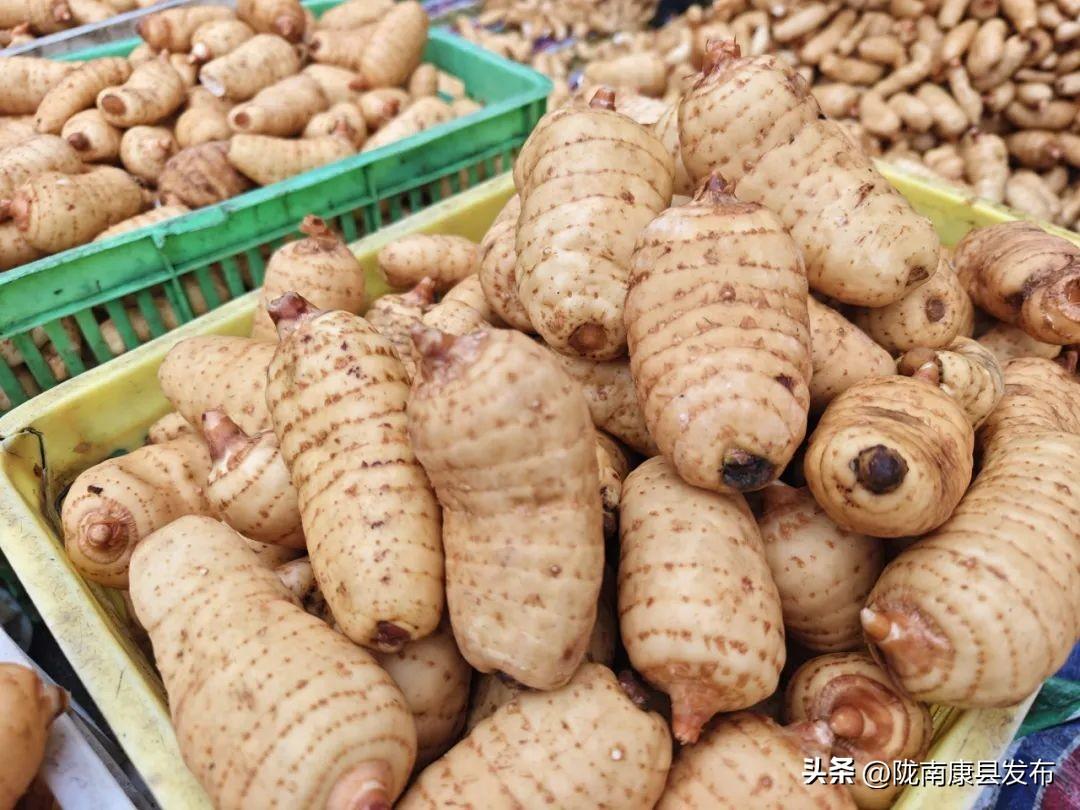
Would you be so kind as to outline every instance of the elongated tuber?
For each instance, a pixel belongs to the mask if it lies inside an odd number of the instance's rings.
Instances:
[[[303,69],[302,74],[309,76],[317,82],[330,103],[335,104],[343,102],[358,102],[362,92],[349,87],[358,78],[355,72],[347,69],[332,65],[313,63],[308,65]]]
[[[500,671],[528,686],[550,690],[566,683],[581,662],[595,618],[603,564],[603,528],[595,445],[587,406],[578,388],[544,349],[516,331],[492,330],[455,338],[433,330],[415,329],[413,337],[422,359],[409,404],[409,434],[444,509],[447,601],[455,636],[466,660],[481,672]]]
[[[232,129],[228,122],[229,104],[213,95],[202,85],[189,88],[184,111],[177,117],[174,129],[175,138],[181,149],[213,141],[223,141],[231,137]]]
[[[391,286],[399,289],[413,287],[425,277],[433,279],[436,293],[444,292],[466,277],[476,273],[478,268],[478,246],[466,237],[432,234],[417,234],[399,238],[380,249],[377,260],[379,269]]]
[[[961,406],[930,382],[898,375],[866,380],[848,389],[830,403],[809,441],[804,462],[805,478],[815,498],[832,520],[847,530],[879,537],[900,537],[924,534],[940,525],[949,517],[970,482],[973,463],[973,430]]]
[[[60,687],[46,684],[32,669],[13,663],[0,663],[0,750],[5,751],[0,767],[0,807],[14,808],[32,782],[44,759],[49,729],[54,719],[68,707],[68,694]]]
[[[270,303],[270,314],[282,336],[267,374],[266,398],[280,446],[298,492],[311,563],[323,593],[343,632],[354,641],[382,651],[397,651],[407,642],[429,635],[438,624],[443,605],[443,564],[439,508],[423,469],[415,458],[407,436],[405,408],[409,390],[404,371],[389,342],[363,318],[343,311],[322,311],[292,292]]]
[[[227,158],[228,144],[222,141],[213,141],[186,147],[169,159],[158,178],[158,188],[161,199],[170,204],[183,204],[193,209],[217,203],[246,191],[251,187],[250,181],[234,168]]]
[[[742,495],[712,493],[686,485],[667,461],[656,456],[634,470],[624,484],[620,514],[621,533],[618,592],[621,635],[634,668],[652,684],[671,695],[674,736],[682,743],[694,743],[713,714],[747,708],[774,693],[785,658],[783,622],[779,596],[770,575],[757,527]]]
[[[360,80],[366,88],[393,87],[401,86],[420,63],[427,42],[429,19],[424,7],[415,0],[400,0],[370,25],[370,38],[366,47],[361,50],[355,63],[355,68],[360,75]]]
[[[857,327],[835,310],[810,297],[807,301],[811,338],[813,370],[810,381],[810,410],[820,412],[838,395],[863,379],[891,375],[895,368],[889,354]]]
[[[347,133],[338,131],[330,135],[296,140],[263,135],[238,133],[228,142],[228,162],[238,171],[260,185],[267,185],[351,156],[356,151],[351,138]]]
[[[1007,706],[1025,698],[1063,663],[1080,634],[1080,574],[1076,566],[1076,515],[1080,510],[1080,494],[1074,478],[1080,462],[1080,412],[1076,379],[1056,364],[1042,359],[1014,360],[1005,367],[1006,394],[979,433],[983,449],[982,470],[949,520],[940,529],[902,552],[882,573],[862,614],[863,628],[875,654],[899,685],[916,699],[961,706]]]
[[[11,200],[19,186],[32,177],[48,171],[66,174],[76,174],[82,171],[84,165],[79,155],[67,141],[54,135],[37,135],[0,152],[0,200]]]
[[[140,37],[155,51],[167,51],[173,53],[185,53],[191,50],[193,33],[203,24],[212,21],[234,19],[235,15],[232,10],[224,6],[208,5],[197,5],[168,9],[148,15],[140,19],[136,25],[136,29]]]
[[[522,331],[531,332],[532,326],[517,294],[516,271],[517,256],[515,247],[518,219],[520,212],[520,197],[514,195],[500,211],[480,242],[478,275],[485,295],[492,309],[509,325]]]
[[[682,155],[690,175],[697,183],[714,171],[735,185],[735,194],[743,201],[760,203],[774,210],[803,252],[811,287],[846,303],[879,307],[894,302],[931,276],[938,264],[940,244],[930,220],[916,214],[900,194],[875,170],[870,160],[845,135],[837,123],[823,119],[806,82],[788,65],[774,56],[741,57],[737,44],[722,41],[711,43],[699,80],[681,102],[679,113]]]
[[[223,411],[211,410],[202,415],[202,429],[213,463],[207,478],[206,495],[216,515],[245,537],[258,542],[300,549],[305,547],[297,494],[279,449],[276,436],[271,429],[248,436]]]
[[[390,10],[393,6],[393,0],[348,0],[329,9],[319,18],[319,27],[325,29],[354,29],[375,22]]]
[[[231,52],[256,34],[251,27],[238,19],[219,19],[202,23],[192,32],[189,60],[192,64],[201,65]]]
[[[236,13],[240,20],[248,24],[255,32],[263,34],[275,34],[290,42],[298,42],[303,38],[307,24],[303,8],[298,0],[238,0]]]
[[[128,569],[132,552],[150,534],[186,514],[211,515],[213,511],[204,491],[211,462],[205,443],[193,435],[183,435],[172,441],[148,445],[123,456],[107,459],[80,474],[73,483],[64,501],[61,514],[65,546],[70,560],[84,577],[100,584],[116,588],[128,588]]]
[[[106,120],[112,125],[126,128],[141,124],[154,124],[168,117],[183,104],[187,93],[187,83],[169,62],[156,58],[137,67],[124,84],[102,90],[97,97],[97,106]]]
[[[329,103],[318,82],[308,75],[298,74],[283,79],[259,91],[252,99],[233,108],[229,114],[230,125],[237,132],[263,134],[286,137],[299,134],[312,116],[326,109]]]
[[[927,751],[934,731],[928,709],[897,689],[886,672],[865,652],[848,652],[819,656],[803,664],[793,675],[784,694],[785,717],[791,723],[826,722],[834,735],[831,750],[833,756],[854,759],[855,781],[848,784],[848,789],[859,808],[870,810],[884,810],[890,806],[900,788],[897,784],[882,785],[873,775],[869,785],[864,778],[864,769],[869,762],[884,762],[892,766],[897,760],[922,761]]]
[[[448,625],[443,624],[427,637],[410,643],[397,653],[375,653],[375,658],[402,691],[416,724],[417,742],[417,767],[421,768],[440,756],[456,741],[464,725],[472,670],[461,655]]]
[[[34,114],[44,97],[55,87],[76,67],[72,63],[33,57],[14,56],[0,58],[0,95],[0,115],[17,115]]]
[[[854,316],[854,324],[889,352],[903,352],[916,347],[940,348],[949,344],[958,334],[964,318],[971,308],[970,298],[953,269],[943,258],[936,271],[928,281],[911,290],[900,299],[884,307],[859,309]]]
[[[685,482],[724,493],[760,489],[778,476],[803,440],[806,428],[811,367],[806,278],[798,250],[774,215],[758,205],[740,203],[713,177],[689,204],[666,211],[643,230],[633,256],[625,312],[631,371],[650,433]],[[725,244],[723,252],[716,249],[717,238]]]
[[[758,523],[768,564],[779,593],[787,637],[810,650],[826,652],[856,649],[863,643],[859,613],[885,562],[884,546],[878,539],[847,531],[836,525],[805,489],[796,489],[776,481],[763,491],[763,511]]]
[[[526,142],[514,166],[514,178],[522,202],[516,241],[517,258],[516,277],[518,296],[534,328],[554,350],[598,360],[609,360],[625,353],[626,331],[622,317],[634,241],[645,226],[671,202],[673,171],[671,157],[651,132],[612,109],[612,91],[600,90],[589,104],[577,104],[551,111],[538,124]]]
[[[365,143],[361,151],[365,152],[373,150],[447,122],[454,119],[453,109],[442,100],[434,97],[422,98],[411,104],[395,117],[391,111],[402,107],[400,101],[394,98],[375,97],[365,105],[366,94],[360,101],[362,111],[368,119],[369,126],[378,129]],[[376,105],[377,110],[370,109]]]
[[[144,204],[143,191],[135,180],[123,170],[104,166],[95,168],[84,174],[74,175],[46,172],[32,178],[19,188],[13,199],[10,210],[16,225],[27,242],[41,251],[53,253],[88,242],[106,228],[140,212]]]
[[[266,311],[268,303],[289,291],[295,291],[320,308],[358,313],[364,309],[365,297],[364,270],[341,238],[333,232],[325,222],[317,217],[307,216],[299,228],[306,238],[291,242],[276,251],[268,263],[252,330],[252,337],[261,340],[277,341],[277,330]]]
[[[61,129],[61,135],[76,151],[83,161],[97,163],[114,162],[118,159],[122,134],[121,130],[108,123],[99,109],[93,108],[76,113],[67,120]]]
[[[551,693],[522,693],[477,726],[466,739],[424,770],[397,806],[401,810],[435,810],[455,804],[499,810],[521,807],[524,797],[534,797],[542,789],[543,803],[564,810],[583,810],[596,807],[600,796],[611,810],[646,810],[653,807],[663,790],[671,758],[671,746],[666,725],[659,715],[638,709],[608,668],[598,664],[585,664],[567,685]]]
[[[284,78],[299,72],[301,65],[296,49],[281,37],[268,34],[258,34],[240,45],[230,52],[203,65],[199,72],[199,81],[216,96],[237,101],[244,101],[253,97],[261,90]]]
[[[171,348],[159,367],[158,378],[163,393],[191,425],[201,425],[202,415],[209,410],[222,410],[246,433],[253,434],[271,427],[265,396],[267,370],[276,349],[273,344],[240,337],[208,335],[184,339]]]
[[[739,810],[743,808],[814,808],[818,810],[854,810],[855,805],[842,784],[827,784],[824,780],[810,782],[804,776],[805,758],[827,754],[819,745],[808,746],[799,733],[780,726],[766,716],[744,712],[724,717],[712,726],[695,745],[682,748],[673,762],[665,792],[656,806],[658,810]],[[825,729],[810,729],[831,742],[831,732]]]
[[[130,63],[124,58],[103,58],[91,60],[80,65],[66,75],[46,93],[37,108],[34,120],[37,130],[42,133],[58,134],[71,116],[94,105],[97,96],[104,88],[125,83],[133,71]]]
[[[1038,340],[1062,345],[1080,342],[1080,247],[1063,238],[1046,232],[1034,224],[1017,221],[972,230],[956,247],[954,257],[958,274],[976,304],[1002,321],[1016,325]]]
[[[147,539],[132,560],[131,595],[138,619],[148,632],[167,693],[181,754],[216,806],[223,808],[268,807],[275,803],[296,807],[367,808],[389,807],[403,788],[415,758],[416,738],[408,707],[391,679],[368,654],[302,610],[273,571],[262,566],[241,536],[214,519],[190,516],[179,519]],[[303,767],[297,769],[297,752],[303,752]]]
[[[14,29],[19,26],[26,26],[28,30],[40,35],[55,33],[71,27],[77,24],[71,7],[66,0],[9,0],[0,9],[0,28]],[[0,84],[7,90],[7,84]]]
[[[904,354],[898,361],[898,369],[901,374],[925,376],[956,400],[976,429],[987,419],[1004,394],[1004,378],[1001,364],[989,349],[969,338],[958,337],[945,348],[935,350],[926,348],[914,349]]]

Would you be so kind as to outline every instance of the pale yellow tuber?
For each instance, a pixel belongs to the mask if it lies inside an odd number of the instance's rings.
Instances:
[[[0,663],[0,750],[5,751],[0,766],[0,808],[14,808],[27,790],[44,761],[50,725],[68,707],[68,694],[58,686],[45,683],[34,670],[14,663]]]
[[[126,130],[121,138],[120,149],[120,159],[125,169],[134,176],[154,185],[164,169],[167,162],[180,149],[170,128],[159,126],[143,126],[139,125]]]
[[[821,411],[838,395],[861,380],[892,374],[895,369],[890,355],[857,327],[835,310],[811,297],[807,299],[811,339],[813,371],[810,381],[810,406],[813,411]]]
[[[106,120],[114,126],[126,128],[141,124],[154,124],[168,117],[183,104],[187,93],[187,85],[183,78],[167,60],[155,59],[136,67],[128,79],[121,85],[104,89],[97,96],[97,106]]]
[[[253,97],[256,93],[282,79],[299,72],[301,63],[295,48],[282,38],[268,34],[259,34],[246,41],[230,52],[203,65],[199,72],[199,81],[215,95],[235,101],[244,101]]]
[[[105,88],[124,83],[131,76],[132,66],[125,58],[103,58],[88,61],[76,67],[47,92],[37,108],[34,119],[35,126],[40,133],[58,134],[69,119],[78,112],[93,107],[98,94]]]
[[[489,304],[502,320],[514,328],[527,332],[532,332],[532,326],[517,294],[516,273],[517,254],[515,246],[517,225],[520,212],[520,198],[515,194],[500,211],[480,242],[478,275],[486,298]]]
[[[430,234],[416,234],[400,238],[388,244],[380,250],[377,259],[379,268],[390,286],[399,289],[413,287],[424,278],[432,278],[437,293],[444,292],[466,277],[476,273],[479,265],[478,246],[469,239],[458,236]]]
[[[298,74],[283,79],[259,91],[251,100],[238,105],[231,110],[228,117],[229,123],[236,132],[262,134],[286,137],[300,134],[311,117],[327,108],[329,103],[318,82],[308,75]]]
[[[61,135],[76,151],[82,160],[91,163],[103,163],[118,161],[122,134],[121,130],[108,123],[99,109],[92,108],[77,113],[70,117],[62,127]]]
[[[339,130],[330,135],[294,140],[264,135],[237,133],[228,143],[228,160],[233,167],[247,177],[260,185],[268,185],[345,158],[355,154],[355,147],[349,134]]]

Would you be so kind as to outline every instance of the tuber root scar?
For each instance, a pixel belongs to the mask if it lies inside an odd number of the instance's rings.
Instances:
[[[295,292],[288,292],[269,302],[267,306],[267,311],[271,319],[276,326],[280,337],[284,337],[296,329],[302,321],[312,319],[323,312],[302,296]]]
[[[82,553],[89,559],[102,563],[114,562],[127,550],[130,534],[128,528],[130,518],[107,513],[101,509],[87,514],[82,523],[82,530],[78,532],[78,545]]]
[[[249,438],[229,416],[220,410],[209,410],[202,415],[202,426],[203,434],[209,448],[212,460],[216,462],[222,458],[236,447],[245,444]]]
[[[867,640],[879,649],[888,661],[889,668],[901,677],[908,677],[931,670],[950,651],[948,641],[928,625],[920,614],[908,611],[878,611],[868,607],[860,611],[860,618]]]
[[[732,450],[724,457],[721,470],[723,483],[736,490],[742,492],[758,489],[766,485],[773,479],[775,467],[769,460],[746,452],[742,450]]]
[[[895,490],[904,482],[908,469],[906,461],[893,449],[880,444],[863,450],[851,462],[858,482],[862,487],[875,494],[886,494]]]
[[[425,277],[410,290],[402,295],[402,301],[409,305],[418,305],[424,307],[431,304],[434,300],[436,285],[435,280],[429,277]]]
[[[593,323],[586,323],[576,328],[568,340],[569,345],[582,355],[587,355],[600,349],[606,344],[605,331],[600,325]]]
[[[337,242],[337,235],[330,227],[326,221],[320,217],[309,214],[303,220],[299,229],[305,236],[316,239],[331,239]]]
[[[829,729],[838,737],[853,738],[860,737],[863,733],[865,726],[863,714],[856,707],[844,705],[836,708],[831,714],[828,720]]]
[[[361,763],[340,777],[334,786],[326,802],[325,810],[391,810],[392,803],[389,791],[391,776],[387,762],[379,761]]]
[[[730,40],[708,40],[702,63],[702,78],[717,70],[733,60],[740,58],[741,50],[737,42],[733,39]]]
[[[379,648],[388,651],[398,651],[410,638],[410,633],[406,630],[389,621],[378,621],[376,625],[376,633],[374,639]]]
[[[593,96],[590,102],[589,106],[594,109],[615,110],[615,92],[612,88],[604,86],[598,89]]]

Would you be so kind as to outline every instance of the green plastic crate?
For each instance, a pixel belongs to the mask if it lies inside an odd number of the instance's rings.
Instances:
[[[312,213],[326,218],[349,242],[510,168],[514,156],[544,111],[551,84],[543,75],[484,50],[444,30],[432,28],[424,59],[464,81],[468,95],[485,105],[482,110],[379,149],[363,153],[160,224],[56,254],[0,274],[0,339],[9,338],[26,365],[20,382],[15,365],[0,355],[0,413],[30,398],[23,385],[45,390],[60,382],[49,361],[74,376],[140,344],[170,331],[153,299],[166,300],[178,324],[261,285],[267,257],[295,231],[303,216]],[[65,60],[127,54],[140,40],[132,39],[64,56]],[[100,329],[107,319],[114,325],[111,350]],[[47,357],[37,346],[46,337],[56,353]],[[324,2],[308,5],[316,14],[336,3]],[[129,312],[140,313],[146,323],[133,324]],[[80,340],[70,339],[76,328]]]

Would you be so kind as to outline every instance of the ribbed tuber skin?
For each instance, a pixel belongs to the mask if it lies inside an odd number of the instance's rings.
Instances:
[[[469,700],[472,669],[462,657],[449,627],[443,624],[427,637],[410,643],[397,653],[375,653],[375,658],[401,690],[415,721],[418,747],[416,767],[420,769],[440,756],[457,741],[463,728]]]
[[[307,237],[289,243],[278,249],[267,263],[263,286],[256,309],[251,336],[256,339],[276,342],[278,337],[276,328],[266,311],[269,302],[290,291],[295,291],[320,308],[358,313],[364,309],[365,297],[364,270],[343,240],[320,218],[310,215],[301,222],[300,231]]]
[[[634,470],[624,482],[620,512],[619,609],[621,635],[633,666],[645,679],[671,696],[674,737],[684,744],[696,742],[705,724],[714,714],[747,708],[774,693],[785,658],[784,635],[780,598],[771,577],[756,524],[742,495],[713,493],[686,485],[663,457],[653,457]]]
[[[868,336],[834,309],[822,304],[811,296],[807,300],[811,341],[813,371],[810,380],[810,410],[820,412],[838,395],[862,380],[874,377],[887,376],[895,372],[892,357]]]
[[[958,337],[943,349],[913,349],[899,358],[897,365],[900,373],[911,376],[919,375],[933,382],[957,401],[976,430],[997,406],[1004,392],[1004,380],[1002,366],[990,350],[970,338]]]
[[[233,167],[260,185],[268,185],[350,156],[356,151],[351,139],[347,134],[337,132],[331,135],[295,140],[264,135],[238,133],[229,141],[228,160]]]
[[[332,65],[350,70],[358,73],[361,65],[361,56],[371,42],[373,30],[373,23],[353,29],[342,30],[330,29],[321,29],[313,33],[309,45],[311,57],[316,63]],[[367,88],[366,82],[357,74],[356,89]]]
[[[275,34],[290,42],[299,42],[303,38],[307,24],[303,8],[298,0],[238,0],[236,10],[238,18],[249,25],[255,32],[262,34]]]
[[[318,82],[309,75],[298,74],[283,79],[259,91],[250,101],[238,105],[229,112],[229,123],[235,131],[284,137],[298,135],[304,128],[310,118],[328,107],[329,103]]]
[[[879,537],[906,537],[924,534],[941,525],[950,515],[966,489],[972,474],[974,437],[971,425],[962,408],[947,394],[927,381],[901,376],[866,379],[835,398],[824,413],[808,443],[804,463],[806,481],[815,498],[832,520],[847,530]]]
[[[425,278],[434,280],[436,293],[445,292],[463,279],[477,272],[479,263],[478,246],[473,241],[461,236],[433,234],[414,234],[394,240],[380,250],[377,259],[379,269],[391,286],[398,289],[411,288]]]
[[[466,277],[456,284],[442,296],[440,304],[459,304],[467,306],[476,311],[485,323],[495,326],[501,326],[505,325],[488,302],[478,275],[473,274]]]
[[[421,320],[421,324],[426,328],[435,329],[445,334],[455,336],[463,336],[478,330],[495,328],[484,316],[482,311],[458,299],[444,300],[430,308]]]
[[[151,533],[186,514],[213,515],[213,510],[204,492],[211,464],[209,453],[204,443],[192,434],[166,442],[145,446],[125,455],[105,460],[80,474],[71,485],[62,507],[61,516],[66,551],[73,564],[85,578],[112,588],[128,588],[128,565],[135,547]]]
[[[282,337],[267,375],[266,399],[282,452],[298,492],[309,554],[318,582],[343,632],[356,643],[384,651],[396,651],[409,641],[426,636],[437,627],[443,607],[443,552],[440,541],[440,512],[433,491],[408,441],[405,409],[409,391],[405,373],[389,342],[361,317],[342,311],[320,311],[298,295],[287,294],[269,305]]]
[[[1033,357],[1037,358],[1054,359],[1061,353],[1062,346],[1037,340],[1019,328],[1010,324],[998,323],[976,339],[980,344],[992,352],[1002,366],[1014,359]]]
[[[758,522],[766,559],[779,594],[787,637],[811,651],[832,652],[857,649],[863,645],[859,613],[885,562],[885,547],[879,539],[841,529],[825,513],[805,488],[796,489],[776,481],[763,491],[763,510]]]
[[[229,163],[227,157],[228,144],[223,141],[212,141],[186,147],[169,159],[158,179],[159,196],[168,203],[186,205],[193,209],[217,203],[248,190],[252,184]]]
[[[633,255],[625,310],[630,367],[651,436],[685,482],[719,492],[743,492],[762,488],[781,473],[805,435],[811,370],[810,337],[806,305],[807,283],[798,249],[774,215],[758,205],[741,203],[715,178],[710,179],[691,203],[664,212],[643,230]]]
[[[639,402],[628,362],[625,358],[606,362],[597,362],[584,358],[567,356],[556,352],[551,352],[563,368],[580,387],[585,396],[594,425],[615,437],[642,455],[649,456],[657,455],[659,451],[647,428],[642,408]]]
[[[409,405],[409,432],[415,452],[429,475],[444,511],[447,603],[457,642],[466,660],[481,672],[499,671],[532,688],[551,689],[566,684],[582,660],[595,619],[597,598],[603,571],[603,528],[595,445],[587,406],[578,388],[544,349],[516,331],[492,330],[457,338],[418,328],[413,336],[421,358]]]
[[[519,196],[515,194],[507,202],[496,217],[480,242],[478,275],[488,302],[502,320],[512,327],[521,331],[532,332],[532,326],[517,294],[516,271],[516,232],[521,205]]]
[[[235,15],[231,9],[223,6],[208,5],[206,6],[188,6],[163,10],[146,16],[139,20],[136,26],[137,34],[155,51],[167,51],[171,53],[186,53],[192,48],[192,36],[201,25],[212,21],[234,19]]]
[[[126,128],[138,125],[154,124],[168,117],[181,107],[187,96],[187,85],[182,77],[168,61],[157,59],[139,65],[133,70],[129,78],[122,85],[106,88],[98,94],[96,104],[106,120],[114,126]]]
[[[158,444],[171,441],[184,435],[190,435],[194,433],[194,429],[180,413],[173,411],[154,422],[148,429],[147,444]]]
[[[372,657],[322,622],[303,611],[272,570],[261,566],[241,536],[211,518],[190,516],[179,519],[146,540],[132,561],[131,596],[139,620],[148,632],[168,696],[172,718],[183,759],[221,810],[253,810],[275,806],[373,810],[389,807],[404,786],[415,758],[416,740],[409,710],[399,690]]]
[[[1018,326],[1031,336],[1041,341],[1063,345],[1080,342],[1080,247],[1061,237],[1046,233],[1036,225],[1020,220],[972,230],[955,248],[954,257],[958,274],[976,304],[1002,321]]]
[[[936,271],[928,281],[909,291],[899,300],[883,307],[871,309],[863,308],[855,312],[853,322],[872,339],[888,352],[898,353],[918,347],[939,348],[946,346],[959,334],[963,321],[972,308],[967,292],[946,259],[942,258]]]
[[[664,794],[656,806],[657,810],[783,810],[853,810],[856,806],[843,786],[822,781],[809,784],[803,775],[805,757],[822,756],[820,748],[805,747],[800,735],[790,728],[781,727],[767,717],[745,711],[718,719],[695,745],[682,748],[674,759]],[[823,758],[828,769],[828,756]]]
[[[1025,698],[1062,665],[1080,635],[1080,571],[1075,563],[1080,552],[1080,491],[1075,482],[1080,464],[1080,384],[1052,361],[1034,359],[1013,361],[1005,369],[1006,394],[978,434],[983,450],[981,471],[947,523],[903,552],[886,568],[871,593],[861,619],[874,654],[900,686],[918,700],[965,707],[1009,706]]]
[[[381,296],[372,303],[364,318],[391,343],[395,353],[403,365],[409,383],[415,378],[416,364],[411,334],[412,327],[420,324],[424,315],[433,306],[434,296],[434,284],[431,279],[424,279],[408,292],[400,294],[389,294]]]
[[[0,748],[4,753],[0,766],[0,808],[14,808],[27,790],[41,766],[44,759],[49,730],[53,720],[68,707],[68,694],[58,686],[46,685],[32,669],[13,663],[0,663]]]
[[[36,130],[41,133],[58,134],[68,119],[76,113],[94,106],[98,93],[108,87],[122,84],[131,76],[132,68],[127,59],[111,57],[91,60],[80,65],[66,75],[46,93],[37,108],[34,119]]]
[[[681,152],[691,179],[698,183],[714,171],[734,185],[735,194],[743,201],[761,203],[776,213],[802,251],[811,288],[847,303],[879,308],[893,302],[930,277],[938,265],[940,244],[931,222],[914,211],[835,122],[824,120],[806,82],[783,60],[770,56],[740,58],[738,45],[724,41],[711,43],[699,80],[684,97],[679,109]]]
[[[420,63],[428,38],[429,18],[423,6],[415,0],[403,0],[396,3],[372,25],[369,43],[358,55],[356,68],[366,89],[402,86]]]
[[[233,336],[208,335],[188,338],[179,342],[167,353],[158,370],[158,380],[163,393],[191,425],[201,425],[203,413],[212,410],[222,410],[246,433],[253,434],[271,427],[265,396],[267,370],[275,352],[274,344]]]
[[[651,130],[663,144],[673,159],[674,175],[673,192],[678,195],[691,196],[694,192],[694,185],[687,171],[682,155],[679,130],[679,101],[670,105],[657,121],[650,126]],[[618,110],[618,97],[616,103]]]
[[[596,452],[599,476],[601,500],[604,522],[604,533],[606,538],[616,538],[618,533],[618,519],[623,483],[630,470],[629,460],[626,453],[616,440],[599,430],[596,433]]]
[[[229,53],[204,64],[199,72],[199,81],[215,95],[235,101],[244,101],[253,97],[261,90],[288,76],[298,73],[301,65],[296,49],[280,37],[268,34],[259,34],[246,41]]]
[[[611,109],[611,90],[600,90],[588,105],[580,103],[558,109],[543,117],[523,147],[514,167],[514,179],[522,202],[516,238],[516,277],[518,296],[534,328],[555,351],[607,361],[625,353],[626,331],[622,316],[634,243],[644,227],[671,202],[673,171],[672,159],[658,139],[642,126]]]
[[[96,107],[78,112],[69,118],[62,127],[61,135],[76,151],[82,160],[88,163],[114,163],[118,161],[122,131],[107,122],[101,112]]]
[[[77,174],[83,170],[83,164],[79,155],[67,141],[54,135],[37,135],[0,152],[0,200],[11,200],[19,186],[31,178],[44,172],[57,172],[63,174]],[[4,212],[0,212],[0,219],[6,218]]]
[[[887,810],[901,786],[868,786],[863,779],[863,770],[869,761],[884,761],[891,765],[897,760],[921,761],[926,755],[933,733],[933,725],[927,708],[897,689],[887,674],[864,652],[848,652],[819,656],[803,664],[791,678],[784,696],[785,716],[788,722],[826,722],[833,733],[832,756],[853,758],[855,766],[855,783],[847,786],[857,806],[866,810]]]
[[[997,442],[1019,434],[1063,431],[1080,435],[1080,402],[1077,398],[1078,390],[1076,377],[1060,365],[1038,358],[1025,358],[1012,361],[1005,365],[1005,394],[977,434],[979,446],[984,452]]]
[[[206,482],[206,496],[213,509],[213,513],[246,538],[262,543],[298,549],[305,548],[297,493],[279,449],[276,435],[270,429],[248,436],[222,411],[213,410],[203,414],[202,431],[211,453],[212,465]]]
[[[76,68],[72,63],[34,57],[12,56],[14,57],[0,57],[0,93],[0,114],[5,116],[16,115],[33,115],[44,98],[66,76]]]
[[[30,179],[18,189],[11,203],[11,214],[22,237],[36,249],[49,253],[55,253],[90,241],[104,229],[140,212],[144,206],[143,190],[128,173],[113,167],[101,166],[82,174],[70,175],[54,172],[44,172]]]
[[[348,0],[327,10],[319,19],[319,29],[348,29],[357,28],[370,23],[375,22],[394,6],[393,0]]]
[[[384,146],[451,120],[455,117],[453,109],[439,98],[429,97],[422,98],[406,107],[400,107],[400,101],[392,97],[376,98],[378,108],[382,110],[384,116],[390,110],[399,108],[403,111],[395,115],[391,112],[389,119],[380,124],[381,119],[371,108],[370,102],[365,110],[366,95],[360,99],[361,108],[366,116],[372,115],[374,120],[370,120],[368,125],[378,129],[364,144],[361,151],[366,152]]]
[[[120,144],[120,156],[123,166],[129,173],[151,185],[155,185],[167,162],[180,149],[172,132],[168,127],[152,127],[139,125],[125,131]]]
[[[663,790],[671,758],[671,745],[667,726],[659,715],[639,709],[623,690],[611,671],[599,664],[584,664],[570,683],[554,692],[521,694],[478,725],[471,734],[440,759],[427,767],[397,805],[400,810],[438,809],[453,806],[508,810],[538,803],[562,810],[588,810],[602,804],[612,810],[647,810],[653,807]]]

